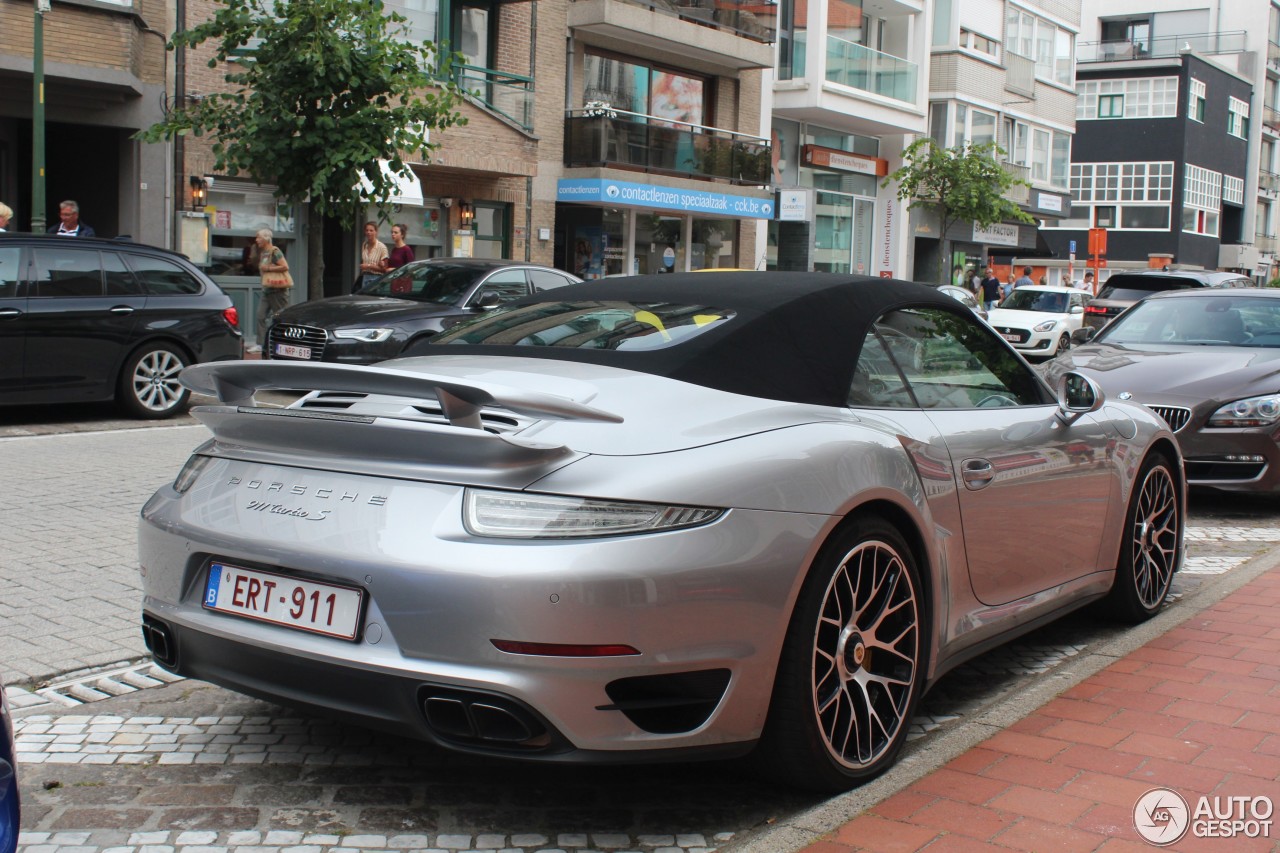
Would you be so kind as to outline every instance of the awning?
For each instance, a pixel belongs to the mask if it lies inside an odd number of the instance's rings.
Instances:
[[[392,204],[422,206],[425,202],[422,185],[420,180],[410,167],[408,178],[393,172],[388,160],[377,160],[382,173],[394,183],[394,188],[388,201]],[[373,191],[372,181],[362,172],[360,185],[361,195],[366,199],[371,198]]]

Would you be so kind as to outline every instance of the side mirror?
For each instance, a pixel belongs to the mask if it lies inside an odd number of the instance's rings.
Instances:
[[[1071,335],[1071,339],[1073,344],[1077,345],[1086,343],[1092,340],[1097,333],[1097,329],[1091,326],[1082,326],[1081,328],[1073,331]]]
[[[1080,305],[1072,305],[1069,310],[1069,314],[1073,315],[1084,314],[1084,307]]]
[[[1082,415],[1098,411],[1106,401],[1103,391],[1092,379],[1074,371],[1068,371],[1059,378],[1056,390],[1058,402],[1058,417],[1066,425],[1070,425]]]
[[[485,311],[495,308],[502,302],[499,293],[488,291],[482,293],[475,302],[473,306],[476,310]]]

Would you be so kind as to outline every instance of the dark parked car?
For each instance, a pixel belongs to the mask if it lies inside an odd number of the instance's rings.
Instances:
[[[517,298],[581,281],[577,277],[553,268],[509,260],[440,258],[413,262],[365,285],[357,294],[312,301],[292,306],[279,314],[268,335],[263,358],[369,364],[401,355],[411,345],[427,339],[458,321]]]
[[[184,409],[190,394],[178,381],[178,372],[192,363],[240,359],[243,349],[236,308],[224,292],[181,254],[121,240],[58,237],[54,235],[0,234],[0,403],[11,404],[116,401],[131,415],[142,418],[166,418]]]
[[[1268,288],[1200,289],[1155,294],[1134,306],[1097,334],[1090,327],[1080,330],[1081,345],[1046,365],[1045,372],[1051,382],[1071,370],[1092,378],[1110,399],[1127,399],[1144,404],[1167,422],[1182,447],[1188,484],[1221,490],[1280,492],[1280,452],[1274,435],[1280,424],[1280,388],[1275,380],[1280,367],[1280,291]]]
[[[12,853],[16,850],[20,824],[20,807],[17,777],[17,764],[15,743],[12,724],[2,682],[0,682],[0,853]]]
[[[1085,310],[1084,325],[1100,329],[1130,306],[1156,292],[1195,288],[1248,287],[1253,285],[1252,280],[1237,273],[1182,270],[1148,270],[1144,271],[1116,273],[1110,276],[1101,286],[1096,297],[1088,301]]]

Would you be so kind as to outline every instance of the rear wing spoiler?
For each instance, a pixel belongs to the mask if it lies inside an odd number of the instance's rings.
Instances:
[[[414,398],[436,398],[451,426],[482,430],[481,408],[492,407],[539,419],[588,421],[621,423],[623,418],[561,396],[494,383],[391,368],[356,366],[324,363],[265,361],[207,362],[186,368],[179,377],[183,385],[196,392],[217,397],[224,404],[237,407],[253,405],[253,394],[260,390],[317,390]]]

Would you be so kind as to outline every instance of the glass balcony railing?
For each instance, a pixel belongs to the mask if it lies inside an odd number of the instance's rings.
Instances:
[[[594,166],[615,166],[688,177],[721,179],[742,185],[763,186],[771,183],[771,145],[763,138],[652,116],[611,109],[604,111],[573,111],[565,119],[565,165],[571,167]]]
[[[506,72],[466,65],[455,65],[452,69],[455,83],[466,93],[488,109],[502,115],[527,130],[532,130],[534,90],[532,78]]]
[[[833,36],[828,36],[826,77],[828,81],[845,85],[881,96],[913,104],[916,99],[917,67],[915,63]]]
[[[1268,126],[1276,129],[1280,129],[1280,111],[1275,108],[1268,105],[1264,105],[1263,110],[1263,122]]]
[[[1275,173],[1265,169],[1259,169],[1258,178],[1258,185],[1260,190],[1271,193],[1280,193],[1280,174]]]
[[[1103,62],[1136,59],[1173,57],[1188,51],[1211,55],[1241,53],[1246,49],[1247,31],[1220,31],[1218,32],[1194,33],[1137,40],[1119,40],[1092,42],[1078,42],[1076,48],[1076,62],[1081,63]]]

